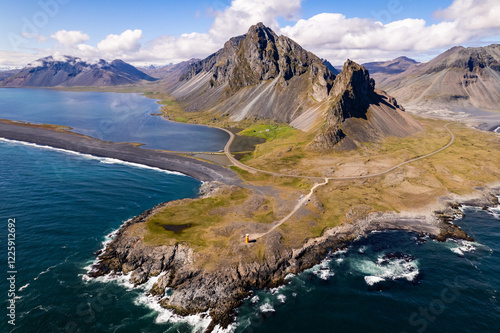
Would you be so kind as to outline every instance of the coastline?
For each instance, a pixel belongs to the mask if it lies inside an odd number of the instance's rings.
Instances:
[[[234,321],[235,311],[252,287],[259,289],[283,285],[287,274],[301,272],[321,262],[330,250],[344,246],[353,240],[378,230],[405,230],[428,235],[439,240],[450,238],[467,239],[465,234],[449,223],[459,211],[460,203],[480,207],[496,203],[479,194],[461,198],[441,198],[440,202],[423,213],[398,214],[394,213],[374,213],[367,218],[326,230],[322,236],[307,241],[301,248],[291,249],[273,248],[281,234],[274,232],[261,241],[276,250],[274,256],[268,258],[262,263],[254,262],[224,267],[224,272],[207,272],[195,266],[196,253],[186,245],[180,244],[173,246],[149,247],[141,243],[140,239],[127,234],[127,230],[134,224],[141,223],[152,214],[154,208],[125,223],[119,230],[116,237],[106,246],[105,250],[99,257],[94,277],[116,274],[130,278],[131,284],[144,285],[154,277],[159,279],[148,292],[157,297],[161,305],[182,316],[203,313],[209,313],[212,320],[206,331],[216,327],[225,327]],[[183,173],[203,181],[219,181],[229,185],[241,185],[242,181],[231,170],[215,165],[166,152],[139,148],[129,143],[113,143],[95,139],[63,130],[46,129],[40,126],[0,122],[0,136],[15,140],[31,143],[129,162]],[[173,288],[174,292],[168,299],[164,298],[165,287]],[[206,302],[197,299],[201,293]],[[482,189],[484,195],[489,189]],[[218,290],[220,294],[213,296]],[[432,213],[441,210],[438,214]]]
[[[137,286],[141,286],[158,277],[156,281],[146,294],[155,298],[162,307],[178,315],[187,316],[203,313],[210,315],[211,321],[205,332],[210,332],[216,328],[225,328],[233,323],[237,315],[236,310],[253,289],[273,288],[286,284],[285,277],[289,274],[297,274],[322,262],[330,251],[343,248],[355,240],[366,236],[375,231],[400,230],[417,233],[421,236],[427,236],[438,241],[452,239],[473,240],[452,221],[463,216],[462,205],[484,208],[488,206],[498,206],[498,197],[500,193],[500,182],[490,187],[485,187],[474,195],[441,198],[435,205],[419,212],[395,213],[372,213],[367,217],[325,231],[322,236],[308,240],[299,248],[292,249],[279,246],[280,232],[272,232],[261,240],[270,251],[271,255],[263,262],[239,262],[214,271],[210,271],[196,266],[196,252],[184,244],[157,246],[147,246],[134,230],[142,228],[142,224],[157,210],[174,203],[164,203],[128,221],[118,230],[115,238],[103,249],[88,274],[92,278],[103,276],[130,276],[129,282]],[[172,291],[169,295],[164,291],[168,289]]]
[[[11,140],[24,142],[86,154],[94,156],[115,159],[126,162],[157,168],[164,170],[178,172],[187,175],[202,181],[222,181],[228,184],[238,185],[242,183],[238,176],[231,170],[218,165],[178,155],[174,153],[158,150],[144,149],[129,143],[115,143],[101,140],[89,137],[64,130],[57,130],[45,128],[41,126],[14,123],[9,121],[0,121],[0,137]]]

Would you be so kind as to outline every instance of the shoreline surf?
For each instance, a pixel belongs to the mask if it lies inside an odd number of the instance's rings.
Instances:
[[[43,146],[93,156],[97,158],[105,158],[112,159],[126,163],[150,167],[172,172],[177,172],[192,177],[201,181],[222,181],[228,184],[240,184],[241,181],[234,172],[221,166],[182,156],[177,154],[159,150],[154,150],[135,147],[133,144],[125,143],[116,143],[93,138],[66,131],[60,131],[22,124],[17,124],[4,122],[0,122],[0,137],[5,139]]]

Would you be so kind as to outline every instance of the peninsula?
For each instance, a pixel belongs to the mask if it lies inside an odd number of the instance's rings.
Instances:
[[[126,222],[107,246],[99,252],[97,260],[88,275],[94,278],[105,275],[126,275],[134,285],[141,285],[154,278],[153,287],[148,291],[163,306],[180,315],[208,313],[212,320],[206,332],[226,327],[234,321],[237,308],[254,288],[268,288],[286,283],[285,275],[300,272],[320,262],[328,252],[374,230],[397,229],[411,231],[443,241],[449,238],[472,239],[451,221],[461,214],[460,203],[482,207],[497,204],[500,157],[500,138],[498,134],[475,129],[467,124],[412,116],[393,97],[377,88],[367,69],[348,59],[339,73],[328,63],[285,36],[278,36],[269,28],[260,23],[250,27],[247,34],[229,39],[220,50],[203,60],[193,60],[157,81],[149,80],[122,88],[159,99],[163,116],[172,120],[232,129],[225,153],[233,166],[229,168],[168,152],[143,149],[130,144],[105,142],[76,134],[60,128],[1,121],[0,126],[1,137],[24,141],[178,171],[204,181],[198,198],[180,200],[161,204]],[[231,146],[235,138],[255,137],[263,139],[252,151],[234,151]],[[36,82],[33,76],[22,76],[27,79],[8,82]]]

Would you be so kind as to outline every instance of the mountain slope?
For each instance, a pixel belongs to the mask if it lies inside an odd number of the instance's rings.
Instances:
[[[369,71],[371,77],[379,84],[383,82],[393,75],[399,74],[409,69],[417,67],[420,63],[414,60],[404,56],[402,56],[395,59],[388,61],[373,62],[361,64]]]
[[[311,150],[328,151],[334,148],[347,149],[356,148],[361,142],[376,141],[387,136],[407,136],[423,129],[420,124],[404,113],[394,99],[375,89],[373,81],[365,68],[351,61],[347,61],[341,74],[337,76],[329,69],[329,64],[303,48],[288,37],[278,36],[270,29],[260,23],[251,27],[247,34],[229,39],[223,48],[205,59],[191,64],[181,78],[177,86],[172,88],[171,92],[182,104],[186,111],[205,111],[234,122],[259,119],[289,124],[298,129],[317,134],[315,140],[308,146]]]
[[[157,80],[153,78],[121,60],[115,60],[110,63],[101,59],[98,63],[92,65],[77,58],[64,55],[63,59],[55,59],[51,56],[37,60],[24,68],[18,73],[1,81],[0,86],[13,87],[42,87],[65,86],[110,86],[136,83],[142,80],[152,81]]]
[[[494,44],[489,46],[473,48],[455,47],[443,53],[427,63],[408,70],[389,79],[382,83],[382,87],[397,98],[408,107],[427,108],[475,108],[489,110],[500,110],[500,45]]]
[[[327,98],[335,76],[327,67],[320,58],[305,50],[292,40],[284,36],[278,36],[270,29],[260,23],[251,27],[246,35],[235,37],[226,42],[223,48],[205,59],[191,65],[182,77],[179,86],[171,93],[185,105],[185,109],[189,111],[212,109],[216,112],[229,115],[232,120],[239,121],[245,118],[252,119],[269,119],[281,122],[289,122],[300,114],[312,109],[318,102]]]
[[[405,137],[423,130],[422,126],[399,106],[396,100],[382,91],[375,89],[375,83],[365,68],[349,60],[344,65],[342,71],[336,78],[333,86],[324,124],[309,146],[311,150],[326,151],[333,149],[354,149],[362,142],[374,142],[389,136]]]

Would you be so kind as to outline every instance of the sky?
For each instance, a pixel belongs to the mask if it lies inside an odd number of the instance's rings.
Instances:
[[[198,0],[190,1],[146,0],[0,0],[0,67],[23,66],[40,58],[51,55],[57,58],[63,55],[77,56],[88,61],[121,59],[137,66],[170,64],[193,58],[203,58],[218,50],[231,37],[245,33],[252,24],[262,22],[276,32],[292,38],[306,49],[336,65],[340,65],[348,58],[361,63],[372,61],[390,60],[403,55],[422,61],[427,61],[449,48],[457,45],[470,46],[482,46],[500,42],[500,0],[494,0],[309,0]]]

